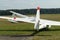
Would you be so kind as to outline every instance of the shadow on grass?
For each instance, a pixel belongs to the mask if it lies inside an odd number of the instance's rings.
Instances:
[[[38,31],[34,30],[23,30],[26,31],[32,31],[34,32],[28,35],[14,35],[10,37],[25,37],[36,36],[52,36],[50,35],[36,35],[37,33],[45,31],[45,30],[42,29]]]
[[[41,31],[42,30],[36,31],[34,29],[33,33],[26,35],[12,35],[9,37],[28,37],[39,36],[52,36],[50,35],[35,35]],[[26,31],[26,30],[25,29],[25,31]],[[30,30],[29,29],[29,31],[30,31]]]
[[[48,31],[60,31],[60,29],[47,29],[43,28],[45,29],[40,29],[39,31],[33,30],[0,30],[1,31],[28,31],[26,32],[32,31],[37,32]]]
[[[33,33],[27,35],[23,35],[19,34],[20,35],[16,34],[18,35],[9,35],[7,36],[16,37],[25,37],[36,36],[53,36],[51,35],[36,35],[37,33],[47,31],[60,31],[60,29],[47,29],[49,30],[45,29],[42,29],[38,31],[34,30],[0,30],[1,31],[20,31],[18,32],[22,31],[33,32]]]

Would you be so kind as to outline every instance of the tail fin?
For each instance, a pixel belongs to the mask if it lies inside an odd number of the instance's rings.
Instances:
[[[12,14],[12,19],[15,15],[16,14]]]
[[[16,18],[16,14],[12,14],[12,17],[15,21]]]
[[[12,16],[12,19],[8,19],[8,21],[10,21],[12,23],[19,23],[16,21],[16,17],[15,14],[12,14],[11,18]]]
[[[35,21],[36,21],[34,26],[34,30],[35,28],[38,32],[39,30],[39,25],[40,19],[39,21],[40,17],[40,7],[37,7],[36,19]]]

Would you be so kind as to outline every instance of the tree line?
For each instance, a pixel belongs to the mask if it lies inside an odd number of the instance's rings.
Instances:
[[[18,13],[25,14],[25,15],[36,14],[36,11],[38,10],[34,9],[20,9],[22,10],[16,9],[10,9],[6,10],[0,10],[0,15],[9,15],[13,14],[8,11],[14,11]],[[60,8],[54,8],[50,9],[42,9],[40,10],[41,14],[60,14]]]

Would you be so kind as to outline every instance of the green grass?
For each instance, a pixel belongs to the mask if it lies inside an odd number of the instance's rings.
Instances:
[[[51,30],[37,32],[34,31],[34,24],[27,23],[23,23],[22,21],[22,23],[20,22],[16,24],[11,23],[6,20],[0,19],[0,35],[27,35],[34,34],[33,38],[35,40],[60,40],[60,26],[53,26],[49,29]],[[52,20],[60,21],[60,14],[41,14],[41,18],[45,19]],[[34,33],[34,32],[35,32],[36,33]]]
[[[28,30],[34,30],[33,27],[34,25],[33,24],[25,23],[20,23],[20,22],[16,24],[17,23],[11,23],[6,20],[0,19],[0,35],[18,35],[22,34],[20,35],[24,34],[22,35],[30,34],[34,31],[27,31]],[[26,31],[25,31],[25,30],[26,30]]]
[[[41,18],[51,20],[60,21],[60,14],[41,14]]]

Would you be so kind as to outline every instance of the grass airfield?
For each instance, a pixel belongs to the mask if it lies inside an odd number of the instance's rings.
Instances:
[[[8,20],[0,19],[0,35],[9,35],[14,36],[12,35],[21,36],[32,36],[33,34],[33,40],[60,40],[60,26],[52,26],[49,30],[45,30],[41,31],[41,30],[37,32],[37,31],[34,30],[34,24],[26,23],[22,22],[21,24],[20,22],[16,24],[14,22],[14,24],[7,21]],[[60,21],[60,14],[41,14],[41,18],[51,20]]]

